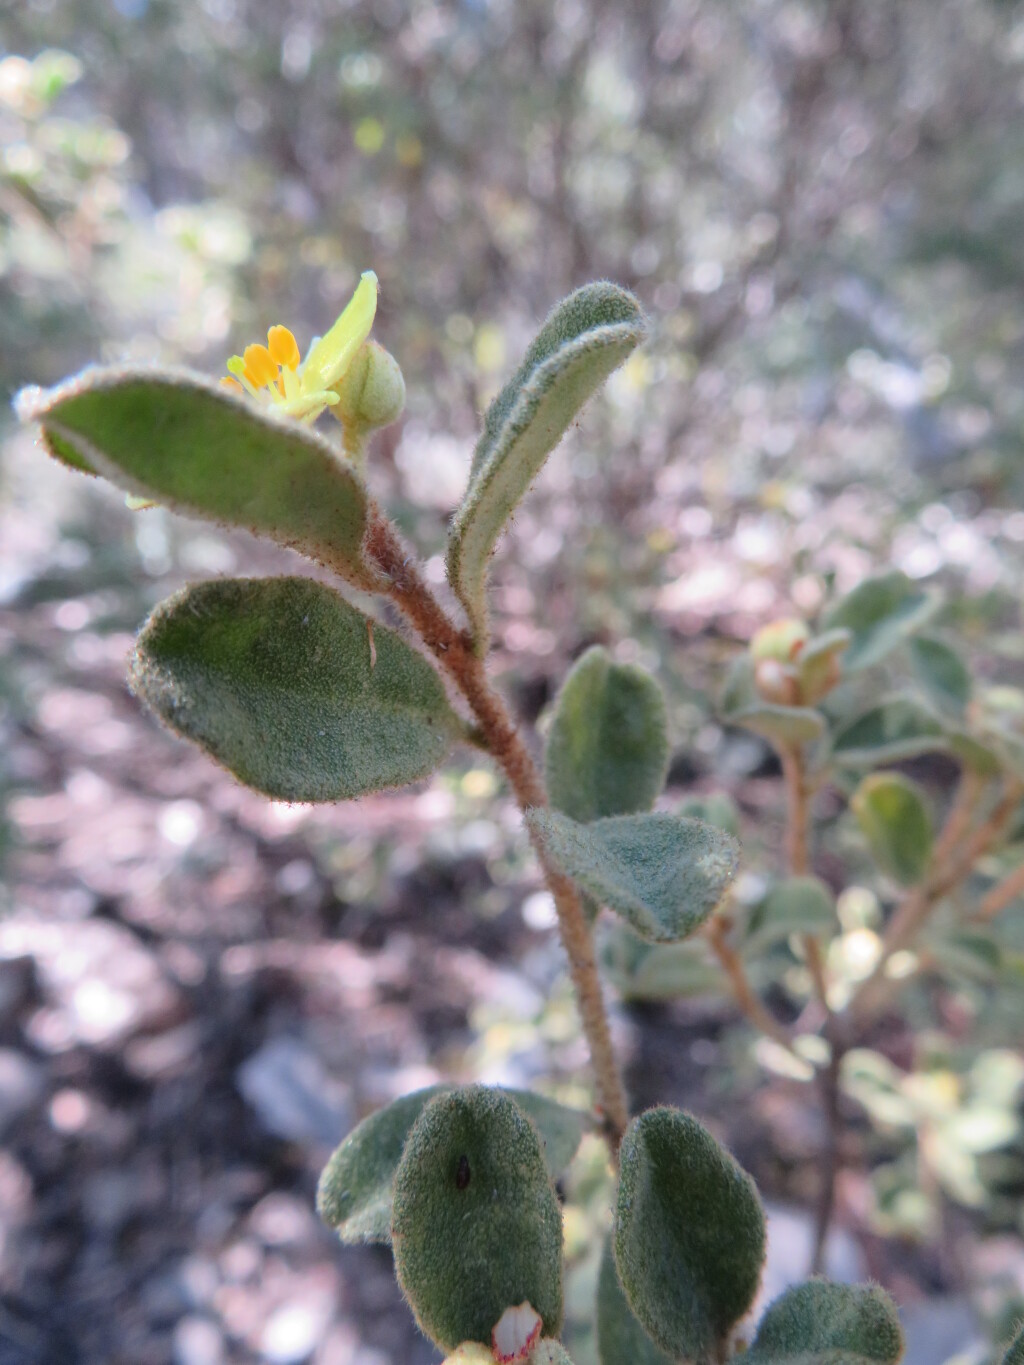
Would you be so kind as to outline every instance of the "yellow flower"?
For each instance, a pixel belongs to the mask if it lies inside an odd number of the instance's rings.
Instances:
[[[327,407],[333,407],[339,400],[336,389],[368,336],[375,317],[378,287],[377,277],[373,271],[365,271],[362,275],[353,297],[327,334],[314,342],[303,363],[294,335],[284,326],[273,326],[268,330],[267,345],[255,344],[246,347],[243,355],[232,356],[226,364],[231,376],[220,381],[226,386],[246,392],[258,401],[270,404],[280,412],[301,421],[313,422]]]

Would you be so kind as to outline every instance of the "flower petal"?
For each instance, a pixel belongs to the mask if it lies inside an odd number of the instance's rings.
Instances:
[[[308,357],[302,371],[303,391],[323,390],[331,387],[343,376],[351,361],[371,330],[376,310],[378,286],[377,277],[373,271],[366,271],[362,275],[353,297],[327,334],[316,343]]]

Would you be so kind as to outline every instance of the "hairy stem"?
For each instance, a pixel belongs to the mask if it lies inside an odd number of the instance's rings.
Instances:
[[[707,923],[706,934],[711,947],[728,978],[737,1007],[756,1029],[796,1055],[790,1031],[773,1016],[751,985],[741,956],[726,938],[732,923],[727,914],[719,910]]]
[[[388,578],[387,591],[457,687],[471,709],[490,754],[501,767],[522,810],[548,805],[546,787],[500,695],[492,688],[482,659],[475,653],[472,638],[453,623],[421,577],[390,522],[374,508],[366,538],[366,552]],[[588,1043],[604,1130],[616,1153],[628,1122],[628,1105],[611,1038],[593,940],[578,891],[572,881],[552,867],[537,839],[532,841],[556,907],[561,937],[566,951],[584,1033]]]

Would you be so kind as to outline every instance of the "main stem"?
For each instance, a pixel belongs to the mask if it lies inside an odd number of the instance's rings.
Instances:
[[[464,696],[481,730],[489,752],[503,770],[521,811],[548,805],[546,787],[502,699],[489,682],[483,660],[475,653],[471,637],[456,627],[422,579],[414,562],[408,557],[392,524],[374,508],[366,538],[366,552],[387,578],[386,590]],[[612,1042],[601,986],[593,939],[580,896],[573,882],[551,865],[538,839],[531,833],[531,840],[556,906],[561,938],[566,951],[584,1033],[588,1043],[604,1130],[614,1153],[618,1151],[628,1120],[628,1105]]]

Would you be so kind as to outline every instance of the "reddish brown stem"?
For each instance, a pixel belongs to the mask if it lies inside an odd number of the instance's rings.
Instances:
[[[472,637],[455,626],[421,577],[390,522],[374,508],[366,540],[366,553],[385,574],[387,591],[453,681],[472,711],[491,755],[502,768],[522,811],[548,805],[546,787],[503,701],[488,680],[483,660],[474,651]],[[616,1153],[628,1122],[628,1104],[614,1051],[600,981],[593,939],[579,894],[573,883],[550,864],[538,839],[530,835],[556,907],[562,941],[566,951],[584,1032],[588,1042],[604,1129]]]

